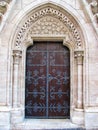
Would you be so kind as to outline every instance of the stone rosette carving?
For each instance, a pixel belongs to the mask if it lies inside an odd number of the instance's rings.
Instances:
[[[57,9],[50,6],[46,6],[48,7],[45,7],[39,10],[37,10],[30,15],[25,21],[21,28],[19,30],[17,34],[15,45],[15,47],[17,46],[21,46],[21,44],[23,43],[24,35],[25,37],[26,33],[29,33],[31,35],[35,35],[33,34],[39,35],[43,35],[41,34],[46,35],[44,34],[51,35],[62,35],[62,34],[66,35],[66,31],[69,31],[71,34],[75,42],[74,41],[75,45],[75,48],[82,48],[83,46],[82,42],[81,41],[81,37],[79,29],[78,31],[79,27],[77,27],[76,23],[72,22],[75,21],[71,18],[69,18],[73,16],[68,16],[68,13],[67,16],[65,11],[65,13]]]

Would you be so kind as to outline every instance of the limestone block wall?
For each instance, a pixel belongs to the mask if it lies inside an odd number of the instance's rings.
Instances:
[[[94,21],[94,23],[89,15],[88,8],[88,6],[85,0],[80,0],[82,1],[76,0],[67,0],[69,1],[61,0],[17,0],[13,5],[11,10],[8,11],[10,12],[5,20],[0,33],[0,129],[8,129],[13,128],[13,124],[11,120],[14,119],[15,121],[16,117],[11,117],[14,110],[13,107],[13,85],[14,81],[13,72],[13,52],[15,40],[18,31],[22,26],[23,22],[21,22],[23,18],[28,19],[28,13],[33,11],[37,6],[37,9],[40,5],[40,7],[45,4],[50,4],[50,3],[56,6],[59,6],[59,10],[66,10],[72,17],[76,20],[78,24],[81,29],[80,31],[83,35],[82,40],[84,44],[84,57],[83,78],[83,123],[84,127],[89,128],[98,128],[98,76],[98,35],[96,29],[97,31],[97,23],[96,26]],[[23,111],[21,112],[16,111],[18,112],[15,114],[21,118],[17,119],[21,122],[23,117],[21,116],[23,112],[24,111],[23,104],[23,93],[21,95],[19,101],[21,102],[19,108]],[[23,84],[24,81],[22,80],[24,76],[23,69],[20,69],[21,73],[21,74],[18,80],[19,80],[19,84],[22,91],[23,91],[24,83]],[[23,59],[22,59],[20,67],[23,68],[23,63],[24,63]],[[73,86],[77,87],[72,81]],[[73,113],[73,116],[76,120],[76,117]],[[23,56],[24,52],[23,54],[22,52],[22,58]],[[77,116],[77,114],[75,111],[74,114],[75,112]],[[32,39],[31,42],[33,42]],[[77,79],[74,80],[77,81]]]

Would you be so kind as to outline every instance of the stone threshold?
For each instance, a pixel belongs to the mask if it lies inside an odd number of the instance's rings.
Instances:
[[[87,129],[81,128],[70,128],[72,129],[68,128],[70,129],[26,129],[29,130],[85,130]],[[22,129],[11,129],[14,130],[24,130]]]
[[[72,123],[69,119],[25,119],[23,123],[15,125],[12,126],[12,130],[85,130],[83,127]]]

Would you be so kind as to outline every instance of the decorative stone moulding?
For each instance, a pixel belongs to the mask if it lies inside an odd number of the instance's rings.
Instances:
[[[89,16],[90,16],[90,18],[95,29],[98,35],[98,20],[97,16],[98,10],[98,0],[85,0],[87,1],[83,0],[84,3]],[[87,7],[87,5],[88,5],[88,6]]]
[[[3,15],[4,14],[0,13],[0,22],[1,22]]]
[[[7,6],[0,6],[0,13],[2,13],[4,15],[5,14],[7,10]]]
[[[8,3],[4,1],[0,1],[0,6],[4,6],[2,7],[7,6]]]
[[[96,0],[93,1],[89,4],[93,7],[96,7],[98,4]]]
[[[4,16],[2,15],[4,14],[0,13],[0,17]]]
[[[90,3],[92,13],[95,15],[97,12],[98,14],[98,2],[95,0]]]
[[[95,14],[97,25],[98,23],[98,13]]]
[[[0,14],[0,32],[1,31],[5,23],[5,19],[6,20],[9,13],[9,8],[12,6],[11,1],[14,3],[14,0],[13,1],[11,0],[1,0],[0,3],[0,13],[1,15],[2,13],[2,17]]]
[[[19,30],[18,29],[17,35],[15,39],[16,39],[16,41],[14,45],[15,49],[16,47],[20,47],[21,48],[22,46],[23,40],[24,42],[27,37],[26,38],[26,34],[32,36],[30,37],[34,37],[34,35],[51,35],[55,34],[56,36],[61,35],[65,35],[65,37],[67,33],[65,32],[70,32],[69,35],[70,33],[73,39],[74,39],[75,47],[76,48],[83,48],[83,42],[81,36],[82,38],[81,32],[78,26],[73,18],[70,17],[73,17],[66,12],[61,11],[56,8],[49,6],[45,6],[47,7],[42,8],[39,10],[35,10],[35,12],[33,12],[28,16],[29,17],[23,20],[25,21],[22,26]],[[61,26],[57,25],[60,23],[55,21],[57,21],[57,20],[61,22],[62,25]],[[68,36],[69,38],[70,36],[70,35]],[[42,28],[42,32],[41,30]],[[51,30],[52,28],[52,32]],[[54,32],[53,30],[54,28]],[[53,26],[55,27],[52,27]],[[67,29],[64,29],[65,28]]]

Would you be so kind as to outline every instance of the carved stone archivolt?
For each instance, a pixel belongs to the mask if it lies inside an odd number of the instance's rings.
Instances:
[[[26,35],[30,35],[30,37],[33,37],[33,35],[49,35],[47,36],[56,35],[65,35],[66,37],[66,33],[70,35],[71,35],[71,39],[69,40],[73,40],[75,45],[74,44],[75,48],[83,48],[83,44],[81,38],[82,40],[80,32],[78,25],[74,22],[73,18],[70,18],[73,16],[68,15],[65,11],[65,13],[61,11],[56,8],[50,6],[46,6],[48,7],[45,7],[39,10],[35,10],[37,11],[31,13],[29,17],[28,15],[28,18],[23,21],[25,21],[21,28],[19,30],[17,34],[15,45],[14,47],[18,47],[18,46],[22,47],[21,46],[24,41],[24,36],[26,40]],[[69,35],[68,37],[70,37]]]
[[[26,85],[23,84],[23,86],[19,88],[18,86],[20,86],[19,80],[21,73],[19,70],[19,67],[23,64],[22,70],[24,73],[25,69],[25,57],[26,55],[24,54],[26,51],[27,47],[33,44],[33,40],[34,40],[41,37],[42,38],[47,38],[52,37],[59,38],[63,41],[63,45],[65,46],[69,45],[68,46],[71,51],[71,84],[73,84],[72,88],[73,86],[74,88],[74,83],[72,82],[74,78],[74,70],[73,72],[74,60],[76,60],[76,66],[75,64],[77,71],[76,69],[77,75],[77,90],[75,93],[77,93],[77,102],[75,107],[79,109],[83,109],[83,49],[84,45],[83,36],[81,32],[81,30],[79,26],[72,16],[62,9],[60,10],[61,9],[56,6],[55,7],[51,6],[48,3],[48,7],[47,5],[43,7],[39,7],[39,9],[36,9],[25,16],[20,23],[20,26],[22,27],[17,28],[17,31],[14,38],[15,38],[14,44],[13,59],[13,108],[18,108],[21,101],[18,101],[18,92],[20,91],[21,94],[19,96],[23,95],[25,88],[22,87]],[[72,99],[74,99],[74,95],[73,94],[74,92],[70,92],[72,93]],[[23,60],[24,63],[20,62],[20,59]],[[25,78],[23,78],[22,81],[23,83],[25,80]],[[23,110],[24,108],[24,100],[23,102]],[[22,48],[24,48],[23,52],[22,53]],[[22,88],[23,88],[23,91],[19,89]],[[24,77],[24,74],[22,74],[22,77]],[[16,115],[15,117],[17,119],[18,119]],[[24,116],[22,116],[23,118],[24,121]],[[72,103],[71,101],[71,105],[72,107]],[[75,55],[75,59],[74,58]]]

